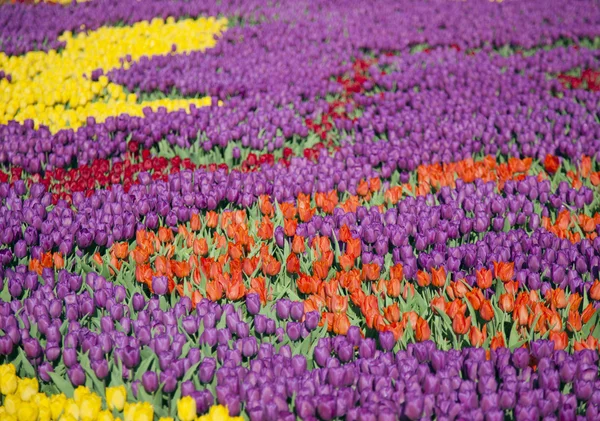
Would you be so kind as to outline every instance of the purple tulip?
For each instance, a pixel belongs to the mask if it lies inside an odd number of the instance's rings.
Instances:
[[[158,377],[156,373],[152,371],[148,371],[142,374],[142,384],[145,390],[148,394],[152,394],[157,391],[159,386],[159,382]]]
[[[163,295],[167,294],[168,290],[168,282],[167,277],[163,276],[159,276],[157,277],[152,277],[152,289],[155,293],[159,295]]]

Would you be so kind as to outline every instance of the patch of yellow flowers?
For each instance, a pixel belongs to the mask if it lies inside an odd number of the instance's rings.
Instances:
[[[67,42],[63,51],[31,52],[21,56],[9,56],[0,52],[0,69],[13,77],[10,83],[5,77],[0,82],[0,124],[5,124],[12,119],[21,122],[31,118],[37,127],[41,124],[47,125],[53,133],[66,127],[77,128],[85,124],[87,117],[94,117],[98,123],[109,117],[125,113],[136,116],[143,116],[144,107],[155,109],[162,106],[169,111],[188,108],[192,103],[198,107],[210,105],[210,98],[171,100],[167,99],[139,102],[136,95],[126,93],[120,85],[110,83],[104,75],[97,81],[91,81],[91,72],[97,69],[108,71],[121,65],[127,68],[130,62],[145,56],[169,54],[175,44],[177,53],[206,49],[215,46],[214,36],[226,29],[227,19],[216,19],[211,17],[194,20],[154,19],[150,22],[143,21],[128,27],[105,27],[75,36],[67,31],[59,40]],[[122,61],[126,57],[131,60]]]
[[[103,399],[82,385],[75,390],[73,398],[68,398],[63,394],[49,396],[39,392],[38,379],[19,378],[16,374],[16,370],[13,364],[0,365],[0,421],[109,421],[122,420],[113,416],[113,411],[122,412],[124,421],[153,421],[155,416],[153,406],[147,402],[128,403],[125,386],[109,387],[105,389],[106,401],[103,410]],[[195,400],[188,396],[180,399],[177,403],[177,417],[179,421],[242,421],[242,417],[230,417],[226,407],[219,405],[211,407],[208,414],[197,417]],[[162,417],[158,421],[176,421],[172,418]]]

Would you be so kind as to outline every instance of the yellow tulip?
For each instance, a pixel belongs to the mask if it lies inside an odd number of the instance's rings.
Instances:
[[[5,409],[8,414],[16,416],[17,414],[18,409],[21,405],[22,403],[17,394],[12,394],[10,395],[5,396],[4,401],[4,405]]]
[[[4,395],[8,395],[14,393],[17,389],[18,383],[18,379],[15,368],[12,364],[6,364],[4,365],[0,365],[0,394]]]
[[[0,412],[0,421],[17,421],[17,420],[16,416],[8,414],[9,413],[4,412]]]
[[[77,405],[80,405],[84,398],[85,397],[91,393],[91,392],[88,387],[83,386],[79,386],[75,389],[73,399]]]
[[[153,408],[151,404],[147,402],[137,403],[137,406],[135,410],[134,417],[134,421],[153,421],[154,416],[154,412]]]
[[[51,411],[49,406],[45,407],[46,406],[38,406],[39,412],[38,417],[38,421],[50,421],[51,419]]]
[[[175,420],[171,417],[163,417],[159,418],[159,421],[173,421]]]
[[[123,412],[124,416],[124,421],[134,421],[135,412],[137,407],[137,404],[133,404],[125,403]]]
[[[17,417],[18,421],[36,421],[38,417],[38,407],[34,404],[27,402],[22,402],[19,408],[17,413]]]
[[[96,420],[101,409],[102,405],[102,400],[97,394],[91,393],[82,398],[83,399],[79,406],[80,421],[92,421]]]
[[[177,403],[177,408],[178,416],[181,421],[193,421],[196,417],[196,402],[191,396],[187,396],[180,399]]]
[[[56,395],[52,395],[50,399],[51,420],[56,421],[59,417],[64,410],[66,405],[67,397],[63,394],[58,394]]]
[[[77,421],[79,420],[70,414],[63,414],[59,419],[58,421]]]
[[[102,410],[104,411],[100,411],[98,415],[97,421],[114,421],[114,417],[111,411],[107,410]]]
[[[29,402],[38,392],[39,386],[37,378],[22,378],[18,383],[17,393],[22,401]]]
[[[80,415],[79,405],[72,399],[67,399],[64,409],[64,415],[71,415],[74,419],[79,419]]]
[[[123,410],[127,398],[127,394],[125,386],[121,385],[116,387],[110,387],[106,388],[106,397],[108,408],[112,410],[115,409],[119,412]]]
[[[213,421],[224,419],[222,420],[226,420],[229,419],[229,415],[228,411],[226,407],[221,405],[215,405],[210,408],[209,413],[209,414]]]

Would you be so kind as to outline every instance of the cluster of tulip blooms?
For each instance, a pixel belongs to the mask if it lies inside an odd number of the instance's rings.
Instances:
[[[587,0],[585,15],[558,1],[429,3],[383,0],[377,3],[283,0],[271,4],[262,1],[93,0],[68,4],[0,5],[0,91],[11,96],[0,109],[0,421],[129,421],[304,420],[533,419],[595,420],[600,418],[600,91],[600,7]]]

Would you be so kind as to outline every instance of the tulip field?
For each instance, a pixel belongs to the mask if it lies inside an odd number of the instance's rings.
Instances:
[[[270,421],[319,420],[376,421],[407,420],[600,420],[600,3],[590,0],[100,0],[77,1],[15,0],[0,2],[0,421]]]

